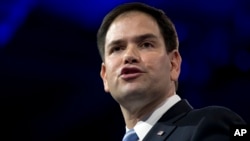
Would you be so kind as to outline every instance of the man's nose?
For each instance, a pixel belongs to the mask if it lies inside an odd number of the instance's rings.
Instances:
[[[138,49],[135,48],[137,47],[129,46],[131,47],[127,47],[124,55],[124,62],[123,60],[124,64],[128,64],[139,63],[140,59],[140,55]]]

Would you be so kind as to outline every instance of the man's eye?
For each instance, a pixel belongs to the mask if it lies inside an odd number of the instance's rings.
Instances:
[[[112,52],[117,52],[121,50],[122,48],[119,46],[115,47],[113,47],[111,51]]]
[[[146,48],[154,47],[152,46],[154,45],[148,42],[144,42],[141,46],[141,47]]]

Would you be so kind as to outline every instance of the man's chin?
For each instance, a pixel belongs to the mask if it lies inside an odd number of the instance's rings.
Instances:
[[[123,90],[121,95],[126,98],[126,97],[129,98],[137,98],[143,96],[145,92],[143,89],[135,88],[129,88],[131,89],[127,89]]]

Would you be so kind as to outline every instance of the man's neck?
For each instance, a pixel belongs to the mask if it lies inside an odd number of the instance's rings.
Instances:
[[[175,91],[173,94],[169,95],[167,95],[164,97],[159,98],[154,101],[145,104],[145,105],[138,107],[140,106],[134,106],[132,110],[131,109],[127,109],[120,105],[127,128],[129,128],[129,129],[134,127],[138,121],[145,119],[150,116],[152,112],[164,103],[165,100],[169,97],[175,94]],[[140,104],[141,103],[137,103],[136,105]]]

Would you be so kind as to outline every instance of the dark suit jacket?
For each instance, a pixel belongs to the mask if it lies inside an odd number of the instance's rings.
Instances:
[[[230,141],[230,127],[233,125],[246,124],[244,120],[235,113],[227,108],[216,106],[211,106],[200,109],[193,109],[186,100],[181,100],[168,110],[163,116],[149,132],[143,140],[144,141]]]

